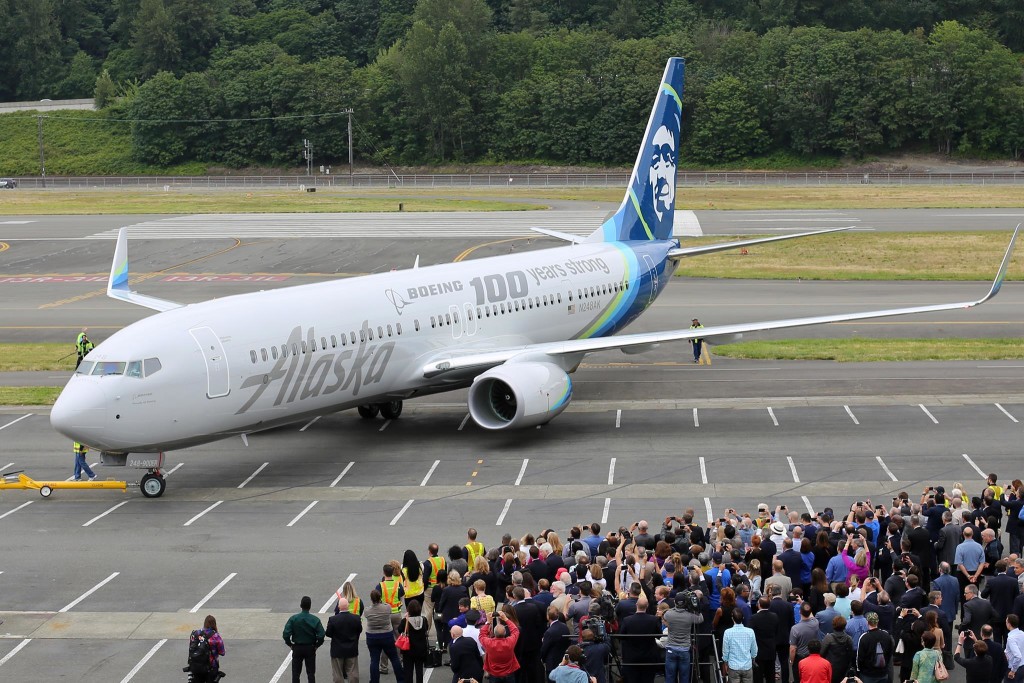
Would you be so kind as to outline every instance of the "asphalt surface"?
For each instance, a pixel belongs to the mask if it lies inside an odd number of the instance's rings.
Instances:
[[[249,437],[167,454],[168,491],[155,501],[137,492],[58,490],[45,501],[34,491],[0,491],[0,526],[6,550],[0,557],[0,670],[3,680],[182,681],[187,635],[207,613],[216,614],[229,651],[223,665],[233,681],[272,681],[287,657],[279,631],[304,594],[319,611],[350,575],[364,599],[378,579],[382,563],[413,547],[421,555],[429,542],[463,543],[467,526],[476,526],[488,548],[507,530],[514,535],[598,520],[610,527],[694,509],[701,521],[729,507],[752,511],[759,501],[783,502],[793,509],[844,508],[857,498],[887,503],[897,492],[921,490],[925,484],[963,482],[970,491],[980,490],[985,471],[1019,477],[1024,362],[860,364],[751,362],[716,358],[711,368],[685,363],[689,348],[664,347],[644,356],[593,354],[576,376],[577,398],[565,413],[545,428],[509,434],[485,432],[467,421],[463,392],[410,401],[399,421],[361,420],[351,411]],[[272,240],[232,248],[234,239],[142,240],[131,245],[135,273],[287,274],[288,280],[192,282],[151,277],[136,287],[152,295],[187,301],[328,277],[329,273],[387,270],[420,254],[423,264],[448,261],[483,241],[406,237],[402,239]],[[786,283],[695,281],[679,278],[634,328],[639,331],[685,325],[691,316],[714,323],[976,298],[986,287],[980,283]],[[72,340],[75,328],[88,324],[97,339],[149,312],[106,300],[101,282],[0,282],[0,340]],[[117,226],[108,216],[95,221],[35,226],[40,241],[14,242],[0,256],[0,275],[106,273],[113,245],[108,239],[72,240]],[[1010,282],[995,301],[978,309],[919,319],[807,329],[804,334],[892,336],[1010,336],[1022,332],[1022,287]],[[50,428],[45,411],[6,409],[0,416],[0,471],[24,469],[37,480],[63,480],[71,475],[71,446]],[[137,480],[141,471],[97,468],[100,477]],[[509,243],[480,248],[473,257],[509,248]],[[33,377],[59,384],[62,373],[39,373]],[[322,677],[329,676],[327,651],[318,656]]]

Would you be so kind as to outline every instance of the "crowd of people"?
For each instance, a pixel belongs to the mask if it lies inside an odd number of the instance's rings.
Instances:
[[[450,666],[452,683],[606,683],[650,683],[659,675],[668,683],[833,683],[935,683],[946,679],[951,669],[963,667],[967,683],[1020,683],[1024,673],[1024,634],[1019,627],[1024,614],[1024,484],[1016,479],[1004,490],[993,474],[976,496],[959,484],[926,487],[918,499],[905,492],[887,502],[854,501],[848,509],[804,513],[762,503],[746,514],[731,508],[705,526],[695,521],[693,509],[653,527],[645,520],[606,531],[597,523],[572,527],[565,536],[552,529],[514,539],[509,533],[487,548],[474,529],[445,551],[432,542],[421,559],[412,548],[383,566],[381,579],[363,600],[347,582],[325,632],[313,633],[313,650],[329,636],[334,682],[359,683],[359,637],[367,641],[370,683],[391,671],[397,683],[423,683],[425,666]],[[302,661],[311,670],[308,650],[296,651],[292,681],[298,681]],[[285,642],[296,649],[286,628]]]

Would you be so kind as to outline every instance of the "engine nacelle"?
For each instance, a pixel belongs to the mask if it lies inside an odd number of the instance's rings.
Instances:
[[[572,383],[568,374],[558,366],[544,362],[520,362],[498,366],[478,376],[469,390],[468,408],[474,421],[483,428],[494,430],[530,427],[545,423],[561,413],[569,404],[572,394]]]

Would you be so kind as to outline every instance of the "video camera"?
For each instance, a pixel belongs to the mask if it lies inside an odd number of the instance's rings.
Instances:
[[[599,617],[593,616],[586,620],[586,628],[590,630],[593,634],[595,643],[602,643],[607,641],[607,626],[605,620]]]
[[[701,602],[700,598],[694,590],[687,590],[676,595],[676,607],[681,608],[687,611],[695,614],[701,612]]]

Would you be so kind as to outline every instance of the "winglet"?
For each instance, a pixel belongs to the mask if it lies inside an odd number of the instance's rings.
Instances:
[[[1016,227],[1010,241],[991,287],[987,295],[978,301],[971,304],[971,306],[979,305],[989,300],[998,294],[1005,279],[1012,257],[1016,242],[1020,232],[1022,224],[1019,223]]]
[[[129,287],[129,269],[127,239],[127,226],[119,229],[114,257],[108,281],[107,295],[112,298],[159,311],[164,311],[179,308],[182,304],[135,293]]]

